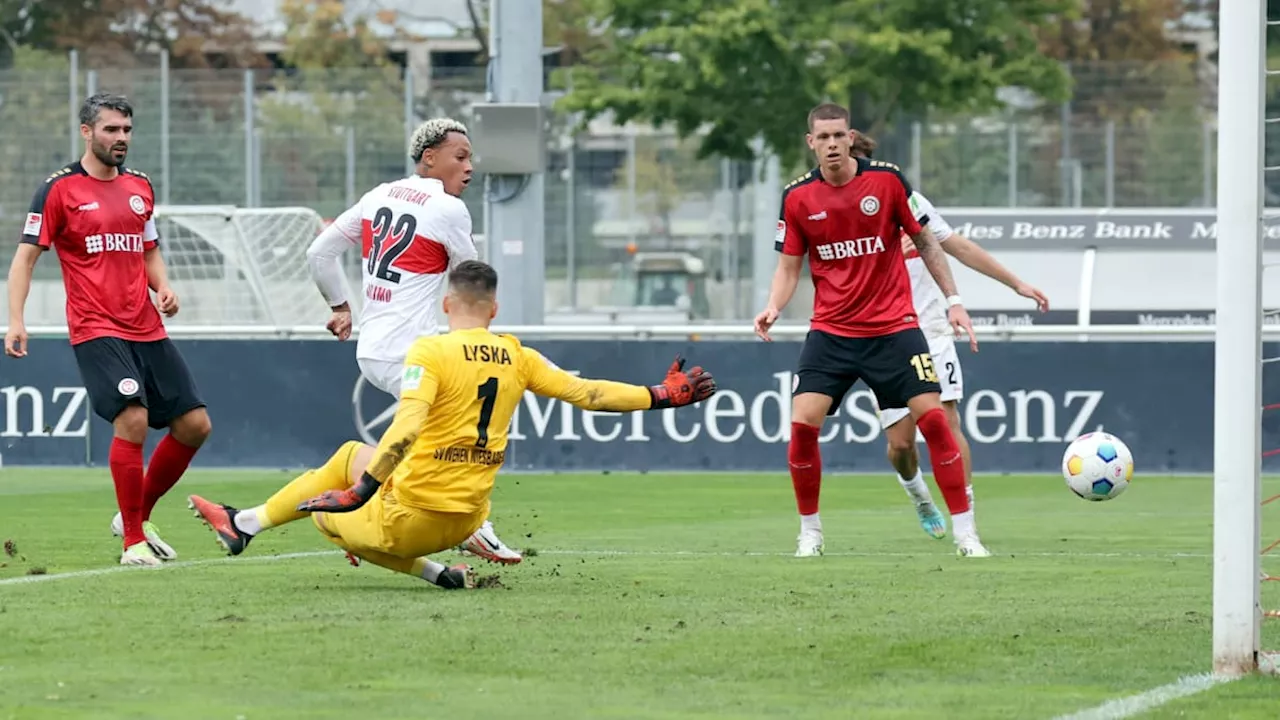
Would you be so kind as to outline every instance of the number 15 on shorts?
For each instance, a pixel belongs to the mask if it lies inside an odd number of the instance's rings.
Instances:
[[[937,383],[938,380],[930,353],[920,353],[911,357],[910,362],[915,369],[917,373],[919,380],[931,383]]]

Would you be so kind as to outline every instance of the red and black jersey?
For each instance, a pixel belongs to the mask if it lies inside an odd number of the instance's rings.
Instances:
[[[103,336],[143,342],[163,339],[167,335],[159,313],[151,301],[143,251],[156,246],[158,235],[153,217],[155,195],[147,175],[122,167],[115,178],[105,181],[94,178],[77,161],[50,175],[35,193],[20,242],[56,249],[66,289],[66,312],[72,346]]]
[[[839,187],[827,183],[817,168],[789,184],[784,190],[775,246],[778,251],[793,256],[808,255],[815,292],[815,305],[810,327],[844,337],[878,337],[918,326],[900,239],[904,232],[912,236],[922,231],[908,203],[912,188],[895,164],[857,157],[856,173],[851,181]]]

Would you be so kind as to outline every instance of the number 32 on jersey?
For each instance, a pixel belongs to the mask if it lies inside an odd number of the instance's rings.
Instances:
[[[381,207],[376,212],[370,224],[371,244],[368,254],[366,269],[369,275],[391,283],[399,283],[402,275],[393,268],[393,263],[405,253],[413,243],[416,236],[417,220],[412,214],[405,213],[396,218],[388,207]]]

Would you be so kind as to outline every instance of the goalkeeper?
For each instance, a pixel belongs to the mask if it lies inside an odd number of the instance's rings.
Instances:
[[[309,515],[324,536],[351,555],[449,589],[474,586],[471,571],[465,564],[449,568],[426,557],[456,546],[473,533],[487,518],[492,486],[505,457],[510,421],[526,389],[588,410],[622,412],[684,406],[712,397],[717,387],[710,373],[697,366],[686,372],[678,356],[661,384],[649,387],[578,378],[563,371],[513,336],[493,334],[488,328],[498,310],[496,299],[497,274],[489,265],[469,259],[450,272],[443,307],[449,321],[449,333],[418,338],[409,349],[403,372],[400,407],[376,449],[353,440],[343,445],[323,466],[300,475],[260,506],[243,510],[190,495],[190,506],[231,556],[241,554],[255,535]]]

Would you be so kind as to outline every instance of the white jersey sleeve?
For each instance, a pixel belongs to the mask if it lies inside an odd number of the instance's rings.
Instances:
[[[448,221],[443,239],[449,252],[449,270],[465,261],[479,259],[473,236],[473,224],[469,210],[460,199],[450,211]]]
[[[470,214],[462,200],[446,192],[439,181],[414,175],[381,186],[365,196],[361,204],[362,269],[364,298],[356,358],[402,362],[409,347],[417,337],[437,333],[437,310],[448,270],[463,260],[476,257]]]
[[[950,238],[955,231],[926,197],[917,191],[909,197],[909,204],[916,219],[923,226],[928,227],[938,241],[943,242]]]
[[[929,339],[954,337],[947,316],[947,304],[944,296],[916,250],[909,237],[904,236],[903,242],[915,309],[921,329]],[[909,204],[917,220],[923,227],[927,227],[939,243],[944,242],[954,234],[954,230],[928,199],[919,192],[913,192],[909,199]]]
[[[320,233],[307,249],[307,263],[312,277],[320,292],[330,307],[336,307],[347,302],[344,274],[339,261],[340,256],[351,247],[361,245],[362,205],[358,203],[343,213]]]

